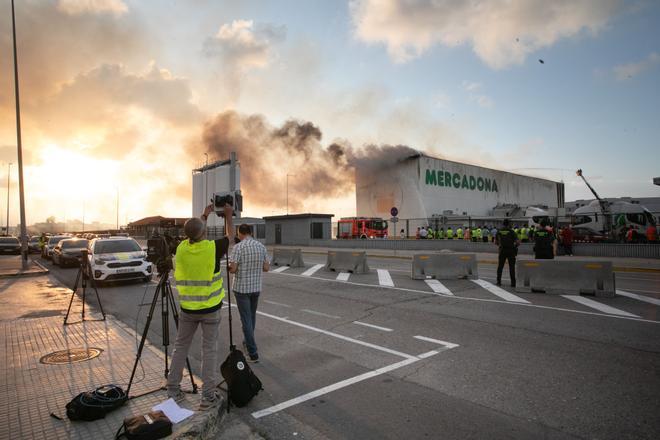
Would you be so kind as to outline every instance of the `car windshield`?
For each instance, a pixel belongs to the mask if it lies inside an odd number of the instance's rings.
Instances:
[[[66,249],[71,248],[86,248],[89,242],[85,239],[80,239],[78,240],[66,240],[62,242],[62,248]]]
[[[64,239],[71,238],[67,236],[54,236],[56,237],[51,237],[48,242],[48,245],[56,245],[60,241]]]
[[[107,241],[100,241],[95,243],[94,250],[96,254],[114,253],[123,252],[133,252],[142,250],[138,244],[135,240],[109,240]]]
[[[373,220],[375,221],[371,221],[369,227],[375,230],[383,230],[387,229],[387,222],[385,221],[377,220]]]
[[[0,243],[5,244],[19,244],[19,240],[17,238],[9,237],[4,237],[0,238]]]

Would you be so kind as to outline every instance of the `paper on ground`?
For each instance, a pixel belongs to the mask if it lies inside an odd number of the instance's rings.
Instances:
[[[169,399],[153,407],[152,410],[153,411],[161,410],[173,423],[178,423],[194,414],[194,411],[185,408],[181,408],[171,397]]]

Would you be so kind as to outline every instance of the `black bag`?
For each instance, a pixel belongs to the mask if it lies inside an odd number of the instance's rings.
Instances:
[[[124,437],[130,440],[156,440],[166,437],[172,433],[172,422],[161,410],[142,415],[125,418],[122,425],[115,436],[115,440]]]
[[[221,373],[227,384],[229,397],[230,401],[238,407],[244,407],[262,388],[262,383],[249,366],[243,354],[240,350],[233,348],[228,356],[221,366]]]
[[[67,417],[73,421],[82,420],[87,421],[91,421],[104,418],[106,414],[123,405],[129,399],[123,389],[118,386],[110,384],[98,388],[93,391],[80,393],[69,402],[66,406]]]

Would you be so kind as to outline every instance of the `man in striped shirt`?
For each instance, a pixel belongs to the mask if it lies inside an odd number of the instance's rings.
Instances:
[[[244,337],[243,345],[248,353],[248,361],[257,363],[259,358],[254,335],[256,320],[256,314],[259,296],[262,288],[262,272],[267,272],[270,267],[267,251],[264,245],[252,238],[252,229],[250,225],[240,224],[238,231],[239,243],[234,246],[229,258],[230,265],[229,271],[235,275],[232,287],[234,292],[241,320]]]

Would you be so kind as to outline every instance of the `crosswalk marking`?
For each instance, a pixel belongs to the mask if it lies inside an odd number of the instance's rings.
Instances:
[[[520,303],[524,303],[529,304],[529,301],[512,294],[484,280],[476,279],[471,281],[492,293],[497,296],[507,301]]]
[[[414,336],[415,339],[421,340],[438,344],[450,348],[455,348],[460,346],[457,344],[452,343],[427,337],[417,335],[419,336]]]
[[[271,272],[276,273],[280,273],[290,268],[288,267],[290,266],[282,266],[275,269],[271,270]]]
[[[616,292],[619,295],[624,296],[638,300],[646,302],[657,305],[660,305],[660,299],[655,298],[620,290],[617,289]]]
[[[320,269],[325,266],[322,264],[316,264],[301,274],[302,276],[306,276],[307,277],[311,276]]]
[[[336,280],[337,279],[339,281],[348,281],[349,277],[350,277],[350,273],[346,272],[340,272],[337,276]]]
[[[632,317],[639,318],[639,316],[624,311],[601,303],[578,295],[560,295],[563,297],[581,304],[586,306],[600,311],[606,313],[621,316]]]
[[[389,271],[384,269],[377,269],[378,279],[380,286],[394,287],[394,284],[390,275]]]
[[[439,281],[435,279],[428,279],[430,280],[425,280],[426,284],[436,293],[439,293],[447,295],[452,295],[454,294]]]
[[[376,329],[387,332],[391,332],[394,330],[392,329],[375,325],[359,321],[353,321],[353,323],[359,325]]]

